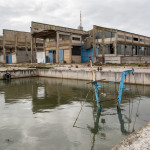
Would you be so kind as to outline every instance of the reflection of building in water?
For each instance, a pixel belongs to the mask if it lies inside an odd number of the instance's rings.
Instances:
[[[0,107],[3,107],[5,102],[5,93],[1,92],[0,93]]]
[[[43,78],[39,78],[40,85],[34,85],[34,90],[32,104],[32,110],[34,113],[38,112],[42,112],[49,111],[49,109],[52,109],[61,105],[68,104],[72,103],[74,101],[78,101],[83,97],[81,96],[85,97],[84,95],[88,90],[86,86],[85,88],[85,81],[77,82],[79,81],[73,80],[57,79]],[[41,91],[43,92],[44,98],[41,96]],[[41,87],[41,82],[44,85],[42,86]],[[44,87],[46,89],[40,88],[44,86]],[[39,96],[40,94],[41,97],[39,98],[38,94]],[[78,90],[81,89],[83,90]]]
[[[45,87],[38,87],[37,92],[37,98],[44,98],[45,96]]]
[[[1,91],[5,93],[5,102],[7,103],[11,103],[16,102],[22,100],[32,100],[32,111],[35,113],[39,111],[43,111],[49,109],[54,108],[60,105],[72,103],[74,101],[83,101],[85,98],[90,88],[91,87],[88,87],[86,83],[88,81],[68,80],[64,79],[44,78],[24,78],[20,79],[16,79],[12,80],[9,82],[5,81],[1,81],[0,83]],[[105,86],[104,88],[100,89],[100,92],[105,93],[106,93],[106,97],[101,97],[101,98],[104,102],[102,103],[102,107],[105,108],[110,108],[114,106],[116,106],[116,104],[114,100],[116,97],[116,93],[118,90],[118,84],[113,84],[110,86]],[[138,89],[140,94],[145,96],[150,97],[150,86],[146,86],[138,85]],[[125,86],[131,88],[132,95],[128,95],[134,99],[137,95],[137,90],[135,85],[127,85]],[[93,105],[93,101],[92,99],[93,93],[91,92],[88,97],[87,102],[91,102]],[[128,99],[123,98],[122,104],[128,102]],[[111,102],[109,101],[112,100]],[[95,102],[94,105],[96,104]]]

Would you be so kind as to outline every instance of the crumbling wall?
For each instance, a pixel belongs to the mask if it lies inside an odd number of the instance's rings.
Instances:
[[[31,62],[31,51],[25,52],[27,51],[18,51],[17,54],[17,63],[30,62]],[[33,62],[36,62],[36,53],[37,52],[33,51]]]

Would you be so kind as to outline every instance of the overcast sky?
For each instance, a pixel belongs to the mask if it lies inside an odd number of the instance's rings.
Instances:
[[[150,0],[0,0],[0,34],[2,34],[2,29],[7,29],[23,31],[30,31],[31,21],[33,21],[50,24],[67,27],[76,28],[79,26],[80,20],[80,9],[82,12],[82,24],[85,30],[91,29],[93,25],[103,26],[118,29],[140,34],[150,36]]]

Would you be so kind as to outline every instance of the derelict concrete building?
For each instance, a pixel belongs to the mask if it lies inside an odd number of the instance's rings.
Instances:
[[[97,26],[94,25],[92,30],[88,31],[88,37],[85,39],[84,44],[84,49],[87,53],[91,53],[92,50],[93,55],[92,57],[94,62],[116,63],[150,63],[150,37],[140,35],[116,29],[108,28]],[[88,59],[83,58],[86,60]]]
[[[43,51],[43,40],[39,39],[36,40],[38,41],[33,41],[33,44],[36,46],[31,50],[31,33],[29,32],[16,31],[12,30],[8,30],[4,29],[3,31],[3,35],[4,36],[0,37],[0,62],[5,63],[16,63],[33,62],[37,62],[36,53],[38,51]]]
[[[40,38],[44,40],[44,49],[47,63],[80,63],[81,61],[81,47],[83,44],[83,36],[87,34],[87,32],[82,30],[77,29],[73,29],[64,27],[57,26],[46,24],[34,22],[32,22],[31,25],[31,30],[32,40],[35,40],[36,38]]]

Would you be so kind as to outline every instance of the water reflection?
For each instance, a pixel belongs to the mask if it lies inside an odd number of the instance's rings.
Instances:
[[[1,134],[0,149],[10,149],[1,141],[5,141],[11,137],[13,142],[12,145],[12,149],[18,149],[17,145],[24,145],[25,149],[31,150],[47,149],[51,146],[52,149],[93,149],[97,150],[100,148],[104,150],[109,149],[129,134],[140,127],[145,124],[145,120],[150,120],[149,110],[150,98],[150,86],[137,86],[142,100],[139,101],[137,90],[135,85],[126,85],[127,88],[131,88],[131,91],[124,93],[121,106],[122,110],[117,111],[116,107],[118,87],[118,84],[114,84],[109,86],[106,86],[101,89],[101,93],[105,93],[105,97],[100,94],[100,98],[102,102],[102,112],[97,111],[94,92],[91,89],[91,85],[87,85],[85,81],[57,79],[43,78],[25,78],[23,79],[15,79],[10,82],[6,82],[0,81],[0,116],[1,120],[0,129]],[[76,124],[77,128],[73,128],[72,126],[83,102],[86,102]],[[58,140],[60,144],[56,144]],[[89,93],[87,98],[86,100],[87,93]]]

